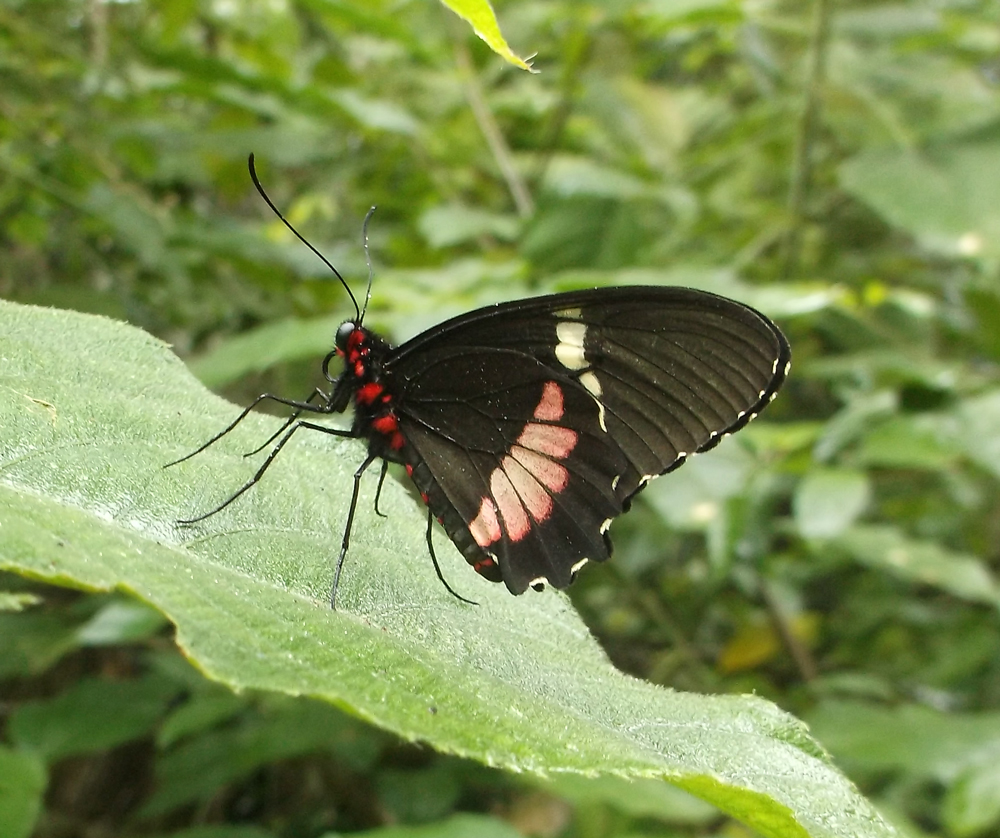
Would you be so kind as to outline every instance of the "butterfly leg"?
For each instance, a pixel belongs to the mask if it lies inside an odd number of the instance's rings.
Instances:
[[[203,514],[193,518],[180,520],[178,524],[187,525],[196,523],[214,515],[229,505],[259,481],[277,455],[295,432],[301,428],[321,431],[335,436],[348,437],[356,436],[352,431],[327,427],[301,420],[295,422],[274,447],[256,472],[249,480],[227,499],[215,508]]]
[[[326,394],[318,389],[305,401],[289,400],[267,393],[261,394],[250,404],[224,429],[209,439],[196,449],[184,456],[163,466],[163,468],[168,468],[190,459],[208,448],[230,432],[254,410],[262,401],[269,400],[295,408],[296,412],[283,427],[266,442],[252,453],[256,453],[272,441],[294,422],[303,411],[318,413],[329,413],[334,412],[325,405],[315,405],[310,402],[318,395],[326,398]]]
[[[375,513],[380,517],[386,518],[387,516],[379,510],[379,501],[382,489],[388,468],[388,461],[383,458],[374,504]]]
[[[271,436],[255,449],[243,455],[245,457],[250,457],[255,455],[271,444],[288,428],[296,421],[297,421],[306,408],[298,408],[293,412],[279,429],[274,432]],[[328,405],[330,401],[330,397],[320,389],[316,388],[310,396],[304,400],[304,404],[311,405],[318,396]],[[311,409],[315,412],[327,412],[325,404],[316,405]]]
[[[343,537],[341,550],[335,566],[335,572],[330,597],[331,610],[336,610],[336,595],[343,566],[349,546],[351,533],[360,490],[360,482],[363,474],[379,456],[370,452],[354,474],[353,490]]]
[[[466,598],[457,593],[444,578],[434,551],[432,534],[433,535],[434,516],[428,509],[428,521],[426,533],[426,541],[436,574],[441,582],[448,591],[450,593],[459,600],[468,604],[474,605],[478,605],[479,603]]]

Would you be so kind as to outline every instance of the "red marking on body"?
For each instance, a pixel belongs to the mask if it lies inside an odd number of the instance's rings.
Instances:
[[[363,330],[359,328],[355,328],[348,337],[346,346],[350,350],[355,350],[363,341],[365,336]]]
[[[398,425],[396,417],[391,413],[375,418],[372,422],[372,426],[377,432],[388,435],[397,431]]]
[[[356,402],[362,405],[371,405],[382,393],[384,389],[382,385],[376,382],[370,382],[359,388],[356,394]]]
[[[426,492],[422,492],[421,491],[420,496],[425,505],[429,502],[429,498],[427,493]]]
[[[568,456],[578,442],[578,434],[573,430],[562,427],[529,422],[515,443],[524,448],[558,459],[562,459]]]
[[[546,421],[558,421],[564,414],[564,399],[561,387],[556,382],[550,381],[544,384],[542,397],[534,412],[534,418]]]
[[[530,522],[527,514],[515,489],[507,475],[502,469],[498,468],[491,473],[490,484],[491,492],[509,537],[516,542],[522,540],[530,531]]]
[[[402,450],[405,445],[405,440],[402,434],[397,431],[392,436],[390,442],[390,447],[394,450]]]
[[[392,398],[391,394],[387,393],[385,393],[382,397],[382,402],[386,404],[390,402]]]
[[[414,470],[412,465],[408,463],[405,465],[405,469],[408,477],[412,478]]]
[[[569,472],[565,467],[534,451],[518,446],[514,446],[511,451],[511,456],[545,487],[551,491],[557,493],[565,489],[569,481]]]
[[[477,560],[473,565],[473,568],[476,572],[481,573],[486,569],[493,567],[495,562],[490,558]]]
[[[469,525],[470,532],[477,544],[484,548],[500,539],[502,533],[496,514],[496,507],[490,497],[483,497],[478,515]]]
[[[511,456],[506,456],[501,463],[501,467],[513,486],[520,500],[536,523],[545,520],[552,514],[553,502],[551,495],[546,491],[545,487],[536,480],[527,469]]]
[[[365,368],[362,362],[358,361],[354,365],[354,373],[356,377],[363,377],[365,372]]]
[[[338,357],[343,357],[345,354],[343,350],[338,347],[336,350],[336,353]]]

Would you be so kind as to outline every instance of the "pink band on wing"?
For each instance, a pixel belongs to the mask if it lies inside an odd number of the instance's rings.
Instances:
[[[501,515],[508,536],[515,542],[520,541],[530,532],[530,522],[523,506],[510,480],[501,468],[493,469],[490,479],[491,492]]]
[[[568,456],[578,442],[578,434],[571,429],[555,426],[529,422],[517,440],[516,444],[536,452],[558,459],[562,459]]]
[[[564,401],[562,389],[556,382],[550,381],[544,384],[542,397],[534,412],[534,418],[546,421],[558,421],[564,414]]]
[[[490,498],[484,496],[478,515],[471,523],[469,527],[470,532],[478,545],[484,548],[500,539],[502,534],[496,513],[496,507]]]
[[[501,466],[528,512],[535,522],[541,522],[545,520],[551,515],[553,507],[553,501],[551,496],[545,488],[516,460],[509,455],[503,459]]]

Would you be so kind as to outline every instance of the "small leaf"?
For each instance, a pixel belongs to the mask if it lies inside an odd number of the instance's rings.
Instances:
[[[793,501],[794,517],[800,533],[804,538],[830,538],[840,534],[852,524],[864,510],[870,500],[870,486],[866,473],[844,469],[819,469],[810,472],[797,488]]]
[[[907,580],[940,588],[966,600],[996,605],[1000,600],[1000,590],[985,564],[976,557],[951,551],[933,542],[908,538],[895,527],[880,525],[857,525],[838,537],[834,543],[861,562],[869,566],[885,570]]]
[[[1000,749],[995,753],[983,759],[981,763],[970,767],[958,777],[957,781],[950,786],[944,800],[942,814],[948,833],[959,838],[970,838],[986,832],[1000,822]]]
[[[476,34],[495,52],[509,62],[523,69],[533,72],[529,60],[521,59],[512,52],[502,35],[492,7],[487,0],[442,0],[442,2],[458,15],[471,24]]]
[[[46,771],[43,763],[35,754],[0,746],[0,834],[6,838],[28,838],[33,832],[41,807],[43,794],[46,784]]]
[[[50,763],[67,756],[107,749],[150,733],[178,691],[175,683],[154,675],[137,680],[117,682],[94,679],[81,680],[53,699],[24,702],[10,716],[8,727],[9,737],[20,746],[34,750]]]

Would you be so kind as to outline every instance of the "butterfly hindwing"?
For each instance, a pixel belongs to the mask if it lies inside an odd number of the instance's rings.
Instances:
[[[454,542],[479,572],[520,594],[528,585],[546,582],[562,589],[585,560],[601,561],[609,556],[608,526],[649,479],[671,469],[741,426],[766,405],[783,379],[789,359],[788,345],[774,324],[752,309],[708,293],[678,288],[619,288],[574,292],[490,307],[451,320],[388,353],[383,372],[393,392],[401,431],[414,454],[413,478]]]

